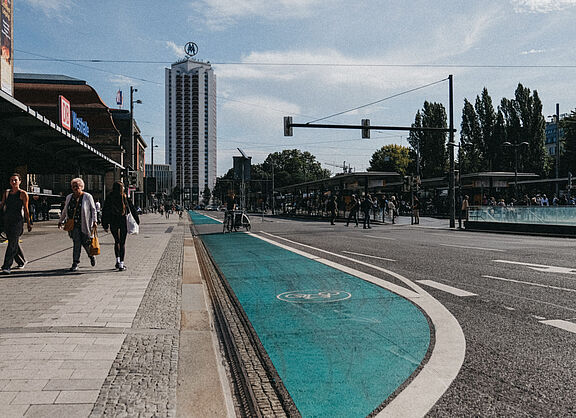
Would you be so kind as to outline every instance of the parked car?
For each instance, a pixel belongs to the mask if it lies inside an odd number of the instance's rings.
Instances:
[[[49,219],[59,219],[61,215],[61,208],[60,210],[61,205],[59,204],[52,204],[49,209],[48,214]]]
[[[211,211],[218,211],[218,205],[211,205],[207,206],[206,210]]]

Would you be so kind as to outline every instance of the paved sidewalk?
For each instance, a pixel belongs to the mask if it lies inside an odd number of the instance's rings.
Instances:
[[[184,257],[184,239],[190,234],[187,220],[179,220],[176,215],[168,219],[157,214],[142,215],[140,234],[127,239],[126,272],[114,270],[113,237],[99,230],[102,252],[95,267],[91,267],[87,256],[83,252],[79,272],[68,272],[72,259],[72,242],[65,232],[58,230],[54,221],[36,223],[32,232],[22,236],[22,246],[28,262],[25,268],[0,277],[0,417],[36,417],[59,416],[65,417],[112,416],[177,416],[177,389],[180,348],[182,296],[182,266],[188,264]],[[200,301],[194,307],[209,318],[200,279],[194,293],[185,297]],[[215,366],[209,371],[217,376],[215,355],[213,351],[206,354]],[[215,406],[222,416],[226,416],[226,406],[222,403]],[[192,375],[197,371],[190,368],[180,368],[180,373]],[[4,256],[6,244],[0,244],[0,257]],[[207,338],[208,348],[214,348],[214,339]],[[211,334],[207,319],[203,332]]]

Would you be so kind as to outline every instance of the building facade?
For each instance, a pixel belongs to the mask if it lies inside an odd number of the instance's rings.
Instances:
[[[173,173],[169,164],[155,164],[153,169],[151,164],[146,164],[146,175],[156,179],[155,189],[154,193],[160,193],[164,195],[169,195],[173,188]]]
[[[555,156],[558,148],[557,141],[557,135],[560,137],[561,144],[564,136],[564,131],[560,126],[560,129],[556,120],[555,115],[550,121],[546,122],[545,127],[545,145],[549,156]],[[560,114],[560,122],[569,115],[566,114]],[[560,152],[562,155],[563,149],[561,146]],[[559,128],[559,134],[557,133]]]
[[[216,77],[210,64],[190,59],[186,59],[173,64],[165,70],[165,98],[166,102],[165,113],[165,148],[166,162],[171,168],[173,175],[173,185],[184,192],[182,199],[184,204],[189,205],[197,204],[201,201],[203,192],[207,188],[213,190],[216,180],[217,166],[216,107]]]

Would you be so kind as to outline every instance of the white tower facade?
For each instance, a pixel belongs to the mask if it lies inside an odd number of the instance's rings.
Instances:
[[[165,70],[165,98],[166,102],[165,111],[165,142],[166,163],[170,165],[174,179],[173,184],[180,190],[185,190],[181,202],[187,205],[194,205],[202,202],[203,192],[207,186],[212,192],[216,182],[217,165],[217,141],[216,128],[217,124],[216,109],[216,78],[211,64],[188,59],[173,64]]]

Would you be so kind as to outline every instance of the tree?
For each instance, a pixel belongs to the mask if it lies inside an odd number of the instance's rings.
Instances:
[[[434,132],[410,131],[409,142],[415,150],[419,150],[420,158],[420,173],[422,177],[439,177],[445,175],[448,167],[448,153],[446,147],[446,132]],[[447,128],[447,118],[446,111],[443,105],[439,103],[432,103],[425,101],[423,109],[416,114],[415,121],[412,125],[414,127],[428,127]]]
[[[518,150],[518,166],[521,171],[533,172],[543,177],[547,176],[550,170],[550,159],[546,151],[545,142],[545,121],[542,112],[542,104],[536,90],[532,95],[530,90],[519,83],[515,92],[515,99],[510,100],[503,97],[499,110],[503,113],[506,129],[505,128],[507,141],[513,144],[518,144],[522,142],[528,142],[528,149],[524,151]]]
[[[203,192],[202,197],[202,198],[204,205],[208,205],[210,201],[212,194],[210,188],[206,185]]]
[[[408,147],[404,147],[399,145],[392,144],[384,146],[375,152],[371,157],[369,171],[384,171],[389,172],[393,171],[397,172],[403,176],[412,171],[414,167],[414,151]]]
[[[465,99],[462,114],[461,133],[459,155],[459,167],[462,173],[469,173],[482,171],[485,165],[485,149],[482,132],[478,116],[475,109],[469,101]]]
[[[493,106],[491,98],[486,87],[484,87],[481,96],[476,96],[475,107],[476,113],[478,117],[478,123],[480,130],[480,136],[477,141],[477,145],[481,150],[483,162],[477,167],[477,171],[481,171],[485,170],[492,171],[496,159],[500,151],[499,139],[495,134],[497,117]]]
[[[303,152],[297,149],[292,149],[267,155],[268,156],[262,165],[263,172],[270,173],[274,170],[275,178],[275,186],[280,187],[304,182],[324,179],[330,177],[330,171],[322,168],[320,163],[316,161],[316,157],[307,151]]]

